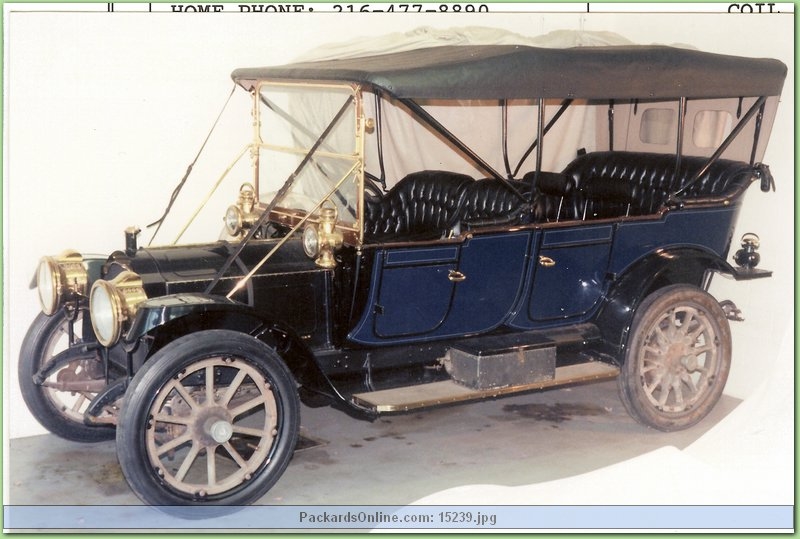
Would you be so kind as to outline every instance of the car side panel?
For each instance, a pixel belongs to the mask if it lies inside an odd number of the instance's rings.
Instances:
[[[461,244],[449,242],[413,247],[392,247],[377,250],[370,284],[371,290],[362,316],[348,337],[354,343],[374,345],[421,341],[485,332],[500,326],[507,318],[519,296],[526,268],[530,246],[531,231],[480,235],[468,238]]]
[[[507,319],[517,301],[523,287],[523,280],[528,264],[528,255],[532,235],[530,231],[498,234],[490,234],[469,238],[462,247],[458,270],[466,278],[457,285],[453,304],[442,330],[448,334],[481,333],[495,328]]]
[[[528,286],[517,309],[518,313],[509,323],[512,327],[528,328],[537,324],[568,319],[585,314],[593,308],[602,296],[605,285],[605,275],[614,232],[614,224],[587,225],[582,222],[580,226],[542,231],[538,250],[534,257],[528,273]]]
[[[730,247],[734,226],[740,206],[733,205],[724,207],[703,208],[668,212],[662,220],[649,220],[622,222],[618,226],[614,242],[614,247],[609,267],[611,275],[620,275],[645,254],[667,246],[675,247],[679,246],[706,250],[722,258],[726,258]]]
[[[448,274],[456,270],[459,250],[457,246],[448,246],[416,249],[387,250],[379,255],[382,261],[375,265],[376,270],[380,270],[373,280],[373,284],[378,290],[376,301],[372,305],[374,336],[380,339],[391,339],[424,335],[434,332],[442,325],[449,311],[455,289],[455,283],[448,280]]]
[[[650,217],[635,219],[572,222],[559,226],[515,231],[469,235],[461,244],[449,242],[378,249],[371,279],[370,297],[359,321],[347,337],[353,342],[366,345],[395,344],[426,341],[491,331],[502,325],[518,330],[563,326],[592,320],[615,282],[639,261],[652,254],[681,248],[707,253],[714,258],[726,258],[738,207],[734,204],[726,207],[689,208],[667,211],[659,218]],[[463,281],[454,283],[447,277],[454,270],[463,275]]]

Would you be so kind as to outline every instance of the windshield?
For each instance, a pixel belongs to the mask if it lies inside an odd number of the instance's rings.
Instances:
[[[273,213],[290,217],[314,211],[326,197],[337,208],[339,226],[355,229],[358,221],[358,176],[361,162],[357,133],[356,98],[352,87],[341,85],[287,85],[271,83],[261,83],[255,96],[257,100],[256,138],[257,152],[256,160],[259,201],[263,208],[271,206]]]

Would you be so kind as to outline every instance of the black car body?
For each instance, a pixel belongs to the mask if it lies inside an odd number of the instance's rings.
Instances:
[[[332,404],[358,416],[368,417],[589,381],[618,377],[623,404],[638,421],[663,430],[683,429],[701,420],[720,397],[730,365],[730,320],[739,317],[733,302],[719,303],[706,292],[715,273],[741,280],[769,277],[758,265],[758,236],[746,235],[739,250],[732,237],[745,190],[755,181],[764,192],[774,188],[768,166],[761,164],[787,68],[776,60],[733,57],[667,47],[595,47],[548,49],[517,46],[447,46],[361,58],[235,70],[233,81],[252,95],[253,139],[234,162],[249,154],[252,180],[240,187],[238,202],[225,213],[226,237],[208,244],[138,247],[138,228],[126,230],[126,248],[103,259],[86,258],[73,251],[42,259],[37,275],[43,311],[25,338],[20,366],[23,394],[36,417],[57,435],[85,441],[117,436],[120,463],[132,488],[146,502],[158,505],[248,504],[267,492],[288,465],[299,427],[299,398],[311,405]],[[548,150],[548,134],[573,110],[581,112],[580,122],[562,121],[580,132],[579,145]],[[442,147],[467,165],[460,168],[436,167]],[[471,117],[464,137],[449,127],[447,119]],[[53,350],[53,335],[64,328],[70,339],[64,351]],[[401,141],[422,140],[413,149]]]

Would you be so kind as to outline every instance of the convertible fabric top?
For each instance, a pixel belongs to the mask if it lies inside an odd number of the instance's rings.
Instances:
[[[329,81],[352,82],[383,89],[400,98],[467,99],[584,98],[588,99],[709,98],[763,96],[779,95],[788,69],[782,62],[772,59],[758,59],[716,54],[686,49],[662,46],[581,47],[557,49],[510,45],[463,45],[436,47],[356,58],[297,63],[282,66],[236,69],[231,76],[240,85],[249,88],[251,81],[269,79],[300,81]]]

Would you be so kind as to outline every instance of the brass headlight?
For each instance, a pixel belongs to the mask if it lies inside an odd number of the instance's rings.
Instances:
[[[302,242],[305,254],[310,258],[316,258],[319,253],[320,242],[319,241],[319,236],[315,225],[312,224],[305,227],[302,238]]]
[[[90,298],[90,313],[93,328],[99,343],[107,347],[114,346],[135,315],[138,305],[147,299],[143,287],[141,278],[135,273],[130,271],[124,271],[111,281],[101,280],[96,281],[92,288]]]
[[[46,256],[41,259],[37,269],[36,280],[40,303],[44,313],[49,316],[57,312],[65,300],[72,299],[77,295],[85,295],[88,284],[88,275],[83,263],[83,257],[76,251],[68,250],[56,256]]]
[[[244,183],[240,188],[238,199],[235,205],[229,206],[224,217],[224,222],[227,233],[231,236],[237,236],[247,229],[251,228],[258,219],[259,215],[253,211],[256,201],[255,190],[251,183]]]
[[[332,268],[336,267],[336,261],[334,257],[334,250],[340,248],[343,242],[343,236],[341,231],[335,229],[338,213],[335,206],[324,207],[320,210],[319,225],[308,225],[305,229],[303,235],[303,245],[305,253],[311,258],[315,258],[315,263],[319,266],[325,268]]]
[[[231,236],[237,236],[242,230],[242,225],[243,223],[241,211],[237,205],[228,206],[224,219],[224,223],[227,233]]]

